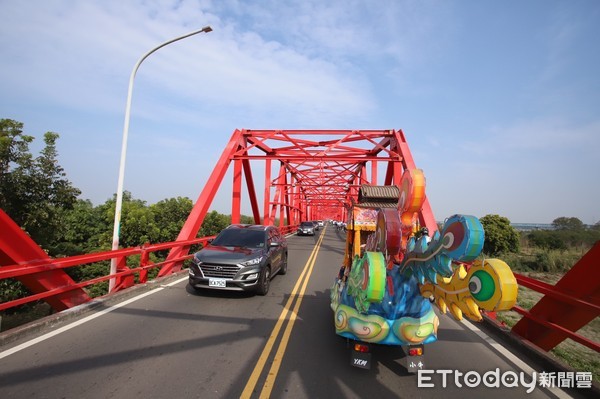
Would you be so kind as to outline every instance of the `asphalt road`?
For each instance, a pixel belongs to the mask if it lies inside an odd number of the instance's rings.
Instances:
[[[25,334],[0,348],[0,398],[228,398],[251,397],[294,398],[439,398],[492,398],[523,397],[531,398],[568,397],[561,391],[535,387],[529,395],[522,384],[511,388],[478,386],[468,387],[463,375],[456,380],[457,372],[483,375],[488,372],[497,373],[503,383],[511,383],[511,372],[518,376],[523,372],[527,383],[531,381],[531,367],[540,370],[535,364],[528,363],[521,354],[500,353],[497,345],[469,323],[459,323],[444,314],[440,318],[439,341],[425,347],[427,369],[447,371],[445,384],[440,372],[424,375],[422,382],[433,387],[419,387],[419,376],[405,372],[404,353],[400,347],[374,346],[374,368],[365,370],[352,367],[346,341],[334,333],[332,312],[329,306],[329,289],[341,264],[344,240],[342,233],[329,226],[322,237],[289,237],[289,265],[287,275],[273,278],[268,296],[218,291],[194,292],[187,284],[186,274],[182,274],[147,289],[131,291],[116,308],[108,302],[90,312],[52,323],[43,330]]]

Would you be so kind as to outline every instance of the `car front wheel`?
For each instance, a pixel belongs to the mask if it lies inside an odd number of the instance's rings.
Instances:
[[[260,278],[257,289],[257,294],[265,296],[268,292],[270,284],[270,279],[271,275],[270,266],[266,266],[263,270],[260,276]]]

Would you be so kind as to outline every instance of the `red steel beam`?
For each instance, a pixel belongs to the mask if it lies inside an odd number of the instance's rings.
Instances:
[[[575,332],[600,315],[600,242],[597,242],[555,285],[552,289],[552,293],[547,293],[529,312],[532,317],[523,317],[511,330],[544,350],[549,351],[570,336],[563,331],[566,330]],[[563,330],[553,328],[548,324],[560,326]],[[541,287],[550,291],[550,287],[541,285]]]
[[[46,261],[51,259],[42,248],[37,245],[1,208],[0,211],[0,266],[15,265],[21,265],[26,266],[37,261]],[[77,284],[61,269],[55,269],[14,277],[35,294],[42,294],[46,292],[71,287]],[[43,299],[55,310],[60,311],[86,302],[91,299],[82,288],[73,289],[69,288],[64,292]]]
[[[231,223],[236,224],[240,223],[241,215],[241,198],[242,176],[242,161],[237,158],[234,162],[233,183],[232,202],[231,219]]]
[[[364,183],[377,184],[378,161],[387,164],[384,184],[400,184],[404,169],[416,167],[402,131],[390,130],[253,130],[244,129],[235,131],[192,210],[177,240],[188,240],[195,237],[229,166],[233,163],[232,222],[239,222],[241,217],[242,187],[242,173],[245,178],[254,220],[273,225],[278,217],[281,226],[309,219],[320,218],[324,213],[346,215],[346,209],[357,196],[360,185]],[[260,214],[250,161],[265,161],[265,181],[262,219]],[[437,228],[427,199],[419,219],[433,231]],[[168,259],[179,259],[188,248],[183,247],[171,250]],[[164,266],[159,275],[164,275],[181,268],[173,262]],[[278,161],[280,166],[276,178],[271,178],[272,160]]]
[[[251,168],[250,162],[247,160],[243,160],[242,162],[244,174],[247,184],[249,199],[255,224],[262,224],[261,219],[256,191],[254,185],[254,181]]]

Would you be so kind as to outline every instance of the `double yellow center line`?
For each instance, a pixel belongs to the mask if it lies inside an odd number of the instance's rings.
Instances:
[[[289,313],[290,313],[289,319],[263,386],[260,392],[260,399],[269,398],[283,358],[301,303],[317,257],[318,252],[325,234],[325,228],[317,242],[291,294],[284,307],[272,332],[244,389],[240,398],[245,399],[250,398],[262,373],[268,358],[272,352],[275,342],[276,341]],[[292,310],[292,305],[296,299],[296,301]]]

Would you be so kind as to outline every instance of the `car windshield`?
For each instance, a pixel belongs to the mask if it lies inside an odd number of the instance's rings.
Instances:
[[[301,227],[314,227],[314,224],[311,222],[302,222],[301,225]]]
[[[234,247],[260,248],[265,246],[265,232],[261,231],[246,229],[240,229],[236,228],[234,229],[228,229],[224,230],[212,241],[211,245],[217,246]]]

